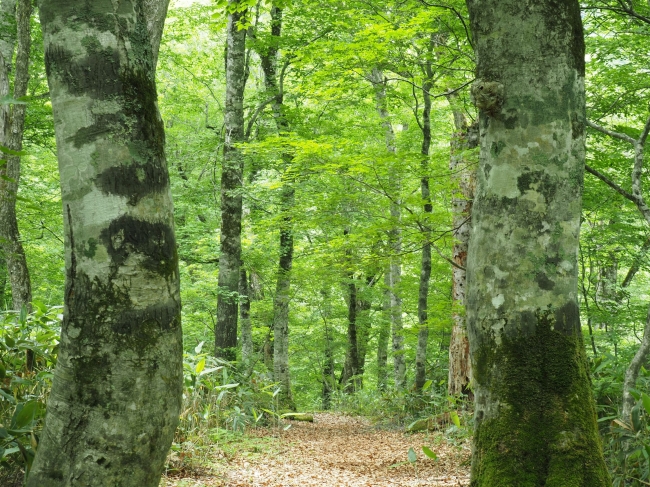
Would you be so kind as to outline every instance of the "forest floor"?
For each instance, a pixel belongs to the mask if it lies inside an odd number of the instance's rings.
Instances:
[[[162,478],[161,487],[345,487],[402,487],[419,486],[442,487],[465,487],[469,485],[469,465],[470,449],[469,440],[447,440],[442,431],[426,433],[405,434],[402,430],[381,429],[373,426],[367,419],[327,413],[315,414],[313,423],[292,421],[289,429],[254,429],[247,434],[247,440],[230,449],[215,445],[206,456],[205,467],[179,471]],[[434,461],[423,454],[421,446],[427,446],[438,456]],[[412,447],[417,456],[417,462],[408,462],[408,449]]]

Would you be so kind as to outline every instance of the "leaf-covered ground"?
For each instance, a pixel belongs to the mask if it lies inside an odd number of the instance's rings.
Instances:
[[[160,485],[167,487],[268,487],[312,486],[325,487],[396,487],[419,486],[444,487],[466,487],[469,483],[469,443],[465,441],[446,441],[443,432],[405,434],[401,431],[374,428],[366,419],[322,413],[315,415],[314,423],[292,422],[289,430],[267,429],[254,430],[251,434],[256,436],[257,440],[243,443],[239,449],[226,454],[215,448],[215,457],[210,468],[196,471],[190,476],[168,476]],[[434,461],[423,454],[421,446],[427,446],[438,456]],[[408,462],[408,452],[411,447],[417,455],[417,462]]]

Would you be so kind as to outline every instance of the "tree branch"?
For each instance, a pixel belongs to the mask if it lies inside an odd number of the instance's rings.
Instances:
[[[586,125],[600,132],[609,136],[629,143],[635,146],[637,143],[637,141],[631,137],[625,134],[617,132],[612,131],[601,126],[589,120],[586,120]]]
[[[623,189],[623,188],[603,174],[587,165],[585,165],[585,171],[593,175],[602,181],[613,189],[627,199],[631,201],[636,205],[639,203],[638,199],[632,194]]]

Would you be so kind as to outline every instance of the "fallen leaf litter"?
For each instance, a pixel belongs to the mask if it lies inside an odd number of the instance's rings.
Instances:
[[[227,460],[221,460],[192,478],[164,478],[161,487],[402,487],[420,486],[439,487],[465,487],[469,485],[469,468],[470,444],[466,441],[457,446],[445,441],[443,432],[405,434],[399,430],[375,429],[367,419],[328,413],[315,414],[314,423],[291,421],[290,429],[283,431],[265,429],[253,430],[248,435],[263,437],[274,436],[278,438],[278,449],[271,454],[257,455],[236,454]],[[422,451],[422,445],[429,447],[437,456],[436,460],[429,459]],[[408,448],[413,448],[418,460],[413,464],[407,461]]]

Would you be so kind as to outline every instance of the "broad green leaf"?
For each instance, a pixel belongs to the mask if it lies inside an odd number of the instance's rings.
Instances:
[[[422,446],[422,450],[425,455],[430,458],[436,461],[437,457],[436,453],[426,446]]]
[[[12,348],[15,346],[15,340],[11,337],[10,336],[6,336],[5,338],[5,342],[7,346],[7,347]]]
[[[206,360],[207,359],[203,358],[197,364],[195,368],[195,372],[198,374],[199,374],[204,370],[206,362]]]
[[[460,419],[456,411],[450,411],[450,417],[453,423],[456,427],[460,427]]]
[[[417,460],[417,456],[413,448],[409,448],[408,453],[408,461],[411,463],[415,463]]]
[[[11,395],[5,392],[4,390],[0,389],[0,397],[1,397],[5,400],[13,404],[17,403],[16,402],[16,399]]]
[[[21,429],[26,427],[32,423],[39,409],[39,405],[37,401],[29,401],[25,403],[16,407],[16,410],[12,419],[12,429]]]
[[[203,341],[201,341],[195,348],[194,350],[196,354],[202,353],[201,352],[202,348],[205,342]]]
[[[28,154],[24,151],[16,151],[0,145],[0,152],[10,155],[19,156],[24,156]]]
[[[645,409],[648,415],[650,415],[650,396],[644,393],[642,393],[642,402]]]
[[[432,386],[433,382],[432,380],[427,380],[424,384],[422,388],[422,391],[426,391]]]
[[[641,424],[640,409],[638,405],[632,409],[631,414],[632,426],[633,426],[635,433],[639,431],[641,427]]]
[[[3,363],[1,361],[0,364],[0,379],[4,379],[6,376],[6,369]]]

